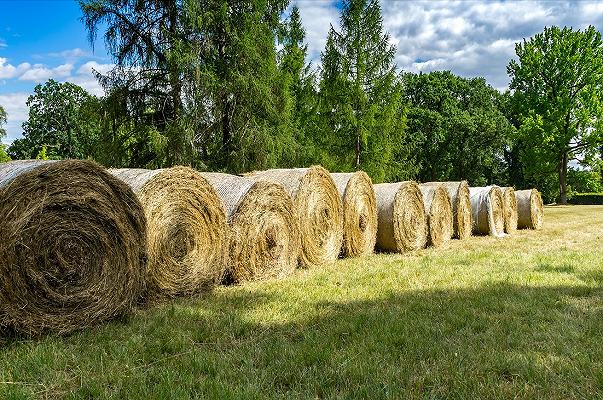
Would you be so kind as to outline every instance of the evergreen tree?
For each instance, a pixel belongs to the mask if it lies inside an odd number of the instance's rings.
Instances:
[[[395,161],[403,158],[401,145],[405,121],[405,109],[402,101],[401,88],[396,75],[394,62],[395,48],[390,42],[388,33],[384,33],[380,7],[377,0],[347,0],[343,3],[341,19],[341,33],[331,28],[322,60],[323,64],[320,84],[321,118],[325,122],[324,129],[328,129],[330,166],[348,170],[364,169],[377,181],[406,175],[406,171]]]

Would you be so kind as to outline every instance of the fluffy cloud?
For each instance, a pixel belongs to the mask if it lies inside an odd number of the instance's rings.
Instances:
[[[69,77],[73,68],[73,64],[64,64],[57,66],[59,67],[51,68],[41,64],[36,64],[29,69],[19,77],[19,80],[24,81],[31,81],[39,83],[43,82],[49,79],[57,79],[62,78]]]
[[[591,24],[599,27],[603,22],[603,3],[592,1],[568,1],[552,2],[548,1],[512,2],[507,1],[485,2],[463,2],[438,0],[424,1],[395,1],[381,0],[384,27],[390,34],[392,43],[397,46],[396,61],[400,70],[417,71],[450,70],[465,77],[484,76],[495,88],[504,89],[508,86],[509,79],[506,73],[506,65],[515,55],[514,47],[515,43],[542,31],[545,26],[558,25],[582,29]],[[300,0],[296,2],[300,9],[303,23],[306,28],[310,59],[315,63],[320,62],[320,53],[324,48],[330,23],[338,28],[339,12],[334,1]]]
[[[14,78],[20,75],[32,67],[29,63],[22,63],[15,67],[11,64],[7,63],[8,59],[0,57],[0,79],[9,79]]]
[[[7,113],[7,120],[6,129],[8,134],[5,140],[11,142],[15,139],[21,136],[21,123],[26,120],[28,115],[28,108],[26,103],[29,93],[17,92],[15,93],[0,94],[0,105],[4,108]]]

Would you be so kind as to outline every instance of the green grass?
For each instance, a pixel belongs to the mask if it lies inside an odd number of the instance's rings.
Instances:
[[[341,260],[329,266],[299,272],[287,280],[218,288],[215,292],[196,299],[186,299],[140,311],[126,321],[115,321],[65,338],[49,336],[36,340],[3,339],[0,349],[0,398],[66,398],[70,399],[111,398],[157,399],[164,398],[371,398],[528,398],[557,399],[603,397],[603,206],[547,207],[543,231],[522,231],[503,239],[479,237],[453,242],[444,249],[430,249],[407,255],[377,255],[361,259]]]

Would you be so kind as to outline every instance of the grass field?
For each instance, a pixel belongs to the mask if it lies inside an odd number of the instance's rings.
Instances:
[[[522,231],[503,239],[477,237],[436,250],[430,249],[408,255],[377,255],[361,259],[341,260],[330,266],[299,272],[287,280],[219,288],[213,293],[191,300],[186,299],[140,311],[127,320],[117,321],[65,338],[49,336],[36,340],[0,339],[0,398],[117,398],[153,399],[170,398],[525,398],[603,398],[603,206],[547,207],[543,231]]]

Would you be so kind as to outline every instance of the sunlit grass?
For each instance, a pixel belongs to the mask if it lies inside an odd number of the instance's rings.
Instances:
[[[376,255],[366,258],[342,260],[328,266],[300,272],[285,280],[218,288],[215,292],[196,299],[186,299],[140,311],[126,321],[117,321],[65,338],[50,336],[37,340],[4,339],[0,353],[0,398],[260,398],[544,398],[594,398],[603,396],[603,249],[603,206],[548,207],[543,231],[522,231],[503,239],[481,237],[452,242],[446,249],[430,249],[407,255]]]

